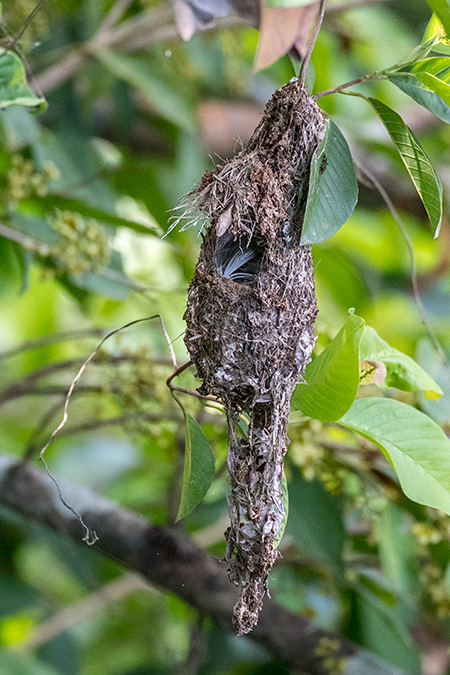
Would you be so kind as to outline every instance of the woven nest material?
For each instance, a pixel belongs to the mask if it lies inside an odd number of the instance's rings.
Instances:
[[[314,324],[317,312],[311,247],[299,245],[305,209],[311,158],[325,132],[322,113],[295,78],[275,93],[266,106],[263,116],[246,149],[213,172],[207,172],[198,188],[191,193],[191,211],[199,213],[210,222],[204,233],[199,259],[189,289],[187,306],[185,343],[202,382],[200,393],[219,397],[226,407],[229,425],[228,464],[232,489],[228,499],[231,525],[226,533],[227,545],[226,559],[230,578],[242,591],[234,612],[234,626],[239,635],[249,632],[256,622],[268,584],[268,574],[277,557],[276,542],[284,517],[281,485],[291,396],[309,361],[315,341]],[[248,423],[248,432],[242,431],[244,418]]]

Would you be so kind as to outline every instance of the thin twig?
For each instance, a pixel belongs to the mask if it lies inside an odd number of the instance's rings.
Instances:
[[[31,436],[26,447],[21,462],[26,463],[30,462],[36,453],[40,444],[35,441],[39,439],[55,415],[59,413],[62,404],[64,400],[63,398],[58,400],[53,405],[48,408],[38,424],[38,426],[33,429]]]
[[[309,42],[307,50],[303,60],[298,79],[301,86],[303,87],[305,80],[312,52],[314,48],[316,40],[320,30],[324,15],[325,11],[325,6],[326,0],[320,0],[320,4],[317,16],[316,22],[313,33]]]
[[[329,89],[315,94],[312,98],[315,100],[324,96],[331,94],[338,93],[347,88],[360,83],[371,80],[382,79],[386,78],[377,74],[379,73],[373,73],[371,74],[367,74],[361,77]]]
[[[33,394],[37,391],[30,388],[32,385],[42,378],[50,376],[65,370],[81,366],[84,362],[84,358],[74,358],[63,361],[51,363],[36,369],[22,379],[13,383],[0,393],[0,406],[15,398],[17,398],[23,395]],[[95,364],[100,366],[105,364],[114,365],[129,361],[134,362],[139,361],[140,357],[134,354],[120,354],[116,355],[102,354],[100,361]],[[151,358],[152,364],[166,366],[174,363],[168,359],[158,358]],[[56,393],[60,392],[61,388],[60,386],[55,389]]]
[[[193,365],[192,361],[190,360],[185,363],[179,367],[177,367],[167,379],[166,382],[167,387],[172,391],[176,391],[182,393],[198,398],[199,400],[208,401],[220,402],[220,400],[215,397],[202,395],[195,391],[190,390],[186,388],[180,387],[172,384],[172,380],[177,377],[188,368]]]
[[[132,0],[117,0],[117,1],[110,11],[106,16],[99,30],[98,34],[109,31],[120,19],[128,8],[132,2]]]
[[[429,337],[442,363],[446,368],[450,375],[450,363],[430,323],[427,312],[423,304],[419,290],[414,248],[411,238],[398,212],[388,194],[382,185],[371,171],[364,167],[358,162],[354,161],[357,168],[365,175],[378,191],[396,222],[408,248],[411,262],[411,281],[415,303],[418,309],[421,320],[427,331]]]
[[[21,245],[26,249],[34,251],[39,252],[42,248],[41,244],[35,239],[26,235],[24,235],[9,227],[1,223],[0,224],[0,236],[4,237]]]
[[[89,42],[79,45],[64,57],[58,59],[57,63],[40,73],[33,78],[33,86],[40,91],[49,92],[65,82],[77,73],[87,61],[94,57],[99,49],[114,46],[119,51],[132,51],[137,49],[148,48],[153,45],[164,41],[175,40],[179,37],[175,26],[168,15],[166,25],[158,25],[149,14],[151,10],[147,11],[140,22],[144,30],[138,30],[142,27],[134,16],[110,31],[108,35],[103,34],[99,40],[97,35]],[[222,27],[241,26],[245,25],[240,17],[231,16],[218,19],[215,26],[205,26],[203,30],[218,29]],[[152,12],[158,8],[151,8]]]
[[[141,411],[131,413],[107,418],[98,419],[94,418],[82,423],[65,428],[59,432],[59,438],[66,437],[88,432],[97,431],[106,427],[120,426],[124,426],[131,422],[152,422],[163,421],[172,419],[177,421],[181,418],[177,419],[166,414],[152,414]],[[33,438],[41,434],[51,419],[60,409],[60,401],[56,405],[49,410],[40,423],[39,428],[33,431]],[[33,441],[27,446],[22,462],[29,462],[36,453],[40,443]]]
[[[54,333],[26,341],[17,347],[16,347],[0,352],[0,360],[13,357],[25,352],[34,350],[68,341],[81,339],[92,336],[100,336],[105,330],[101,328],[93,328],[91,329],[84,329]]]
[[[84,362],[72,382],[66,397],[64,405],[63,417],[60,423],[52,433],[49,439],[39,453],[39,459],[44,465],[45,470],[48,476],[54,484],[57,490],[60,501],[75,516],[85,532],[83,539],[88,545],[93,545],[98,539],[96,532],[91,530],[86,524],[81,516],[63,497],[59,484],[50,472],[46,461],[44,457],[45,452],[54,438],[65,425],[68,418],[68,407],[75,387],[89,363],[93,360],[100,350],[106,340],[123,330],[134,325],[157,318],[160,320],[165,336],[167,336],[162,318],[159,314],[142,319],[134,320],[107,334],[101,341],[97,347]]]
[[[29,26],[32,22],[39,11],[40,11],[47,0],[40,0],[25,20],[22,27],[16,34],[13,38],[11,42],[11,49],[14,49],[21,38]]]
[[[83,363],[71,384],[65,400],[63,415],[62,420],[56,429],[52,433],[49,439],[40,452],[40,458],[42,459],[45,452],[56,435],[66,424],[68,417],[68,408],[74,388],[84,372],[89,363],[96,357],[104,343],[111,337],[128,328],[137,324],[158,318],[163,326],[162,318],[159,314],[148,317],[135,320],[128,323],[121,327],[110,332],[104,337],[96,348]],[[167,335],[167,334],[164,327],[164,334]]]

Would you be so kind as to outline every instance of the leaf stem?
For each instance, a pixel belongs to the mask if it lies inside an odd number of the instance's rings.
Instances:
[[[342,90],[352,86],[366,81],[378,79],[385,79],[381,73],[376,72],[376,73],[367,74],[361,77],[345,83],[336,87],[317,93],[311,97],[314,101],[322,97],[327,95],[341,92]]]
[[[177,377],[194,363],[190,360],[180,366],[176,368],[166,380],[166,384],[172,394],[175,391],[193,396],[203,401],[207,401],[220,402],[220,400],[215,397],[211,396],[206,396],[202,395],[195,391],[190,390],[186,388],[177,386],[172,384],[172,380]],[[174,397],[178,404],[182,407],[175,395]]]
[[[323,19],[325,11],[325,6],[326,0],[320,0],[320,4],[317,17],[316,22],[313,33],[309,42],[307,50],[303,60],[298,79],[301,86],[303,87],[305,82],[306,76],[307,71],[311,57],[312,52],[314,48],[321,26]]]

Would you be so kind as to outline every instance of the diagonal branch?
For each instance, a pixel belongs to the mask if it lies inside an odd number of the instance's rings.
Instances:
[[[88,525],[97,532],[99,540],[93,545],[102,553],[120,560],[123,565],[145,577],[149,582],[172,592],[199,611],[202,615],[209,616],[223,631],[232,632],[231,615],[239,593],[229,581],[224,567],[204,553],[192,540],[175,528],[154,526],[141,516],[128,511],[85,489],[61,482],[61,488],[66,499],[75,505]],[[402,671],[357,647],[344,638],[313,626],[303,618],[287,611],[267,598],[258,624],[249,637],[262,645],[276,657],[310,675],[330,675],[330,656],[336,671],[347,664],[347,674],[363,673],[367,675],[405,675]],[[75,541],[81,541],[83,534],[78,520],[72,512],[62,508],[55,486],[43,472],[23,464],[17,464],[14,458],[0,454],[0,504],[20,514],[27,520],[38,522]],[[324,657],[324,645],[333,646],[333,652]]]

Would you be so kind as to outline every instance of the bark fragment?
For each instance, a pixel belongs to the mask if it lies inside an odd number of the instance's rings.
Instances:
[[[246,149],[213,172],[207,172],[198,188],[192,193],[190,210],[199,212],[211,224],[205,230],[199,258],[188,292],[185,342],[202,384],[198,391],[219,397],[227,409],[229,428],[228,456],[231,490],[228,500],[231,524],[226,533],[227,545],[226,559],[231,581],[241,588],[241,596],[234,610],[234,625],[238,635],[248,633],[256,623],[268,585],[268,575],[277,555],[275,542],[284,517],[281,489],[287,425],[291,396],[309,361],[315,341],[314,322],[317,313],[311,247],[299,245],[305,208],[311,158],[326,130],[319,108],[295,79],[274,93]],[[248,422],[248,433],[241,431],[243,416]]]

